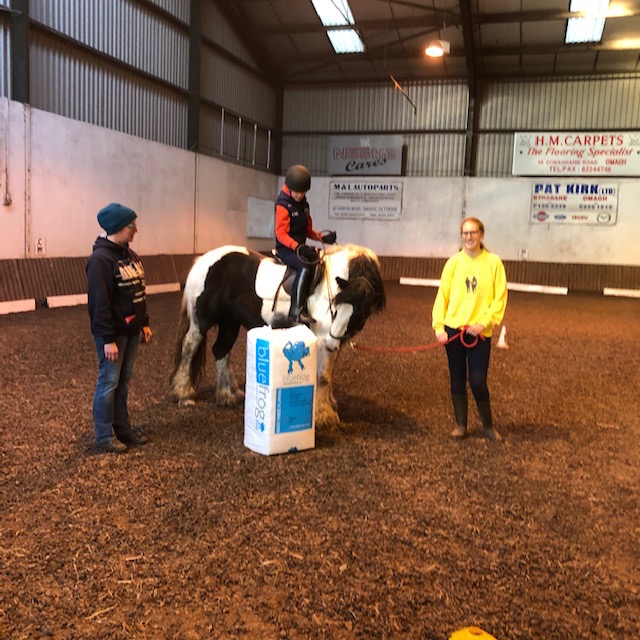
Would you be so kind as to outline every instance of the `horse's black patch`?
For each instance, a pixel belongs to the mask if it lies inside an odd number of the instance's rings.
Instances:
[[[218,325],[218,335],[212,350],[216,360],[226,356],[233,346],[241,325],[248,330],[265,324],[261,314],[262,301],[256,294],[254,285],[258,267],[263,257],[253,251],[248,254],[233,252],[225,255],[211,266],[206,277],[203,290],[196,302],[196,316],[200,332],[204,335],[213,325]]]
[[[347,303],[353,305],[353,312],[342,340],[350,338],[361,330],[369,317],[373,313],[382,311],[386,304],[386,297],[384,285],[378,264],[373,259],[366,255],[359,255],[349,260],[349,279],[346,287],[342,288],[335,299],[335,304]]]

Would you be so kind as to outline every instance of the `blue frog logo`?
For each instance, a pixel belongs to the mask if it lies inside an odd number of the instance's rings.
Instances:
[[[299,365],[301,370],[304,370],[305,368],[302,362],[303,358],[309,355],[309,347],[305,345],[303,341],[296,342],[295,344],[290,341],[283,347],[283,353],[289,362],[288,373],[290,375],[293,371],[293,362],[296,361]]]

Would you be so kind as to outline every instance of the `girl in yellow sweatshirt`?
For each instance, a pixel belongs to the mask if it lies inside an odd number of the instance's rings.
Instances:
[[[470,216],[461,223],[463,249],[447,261],[442,272],[440,284],[432,312],[432,325],[438,341],[446,347],[450,373],[451,390],[456,426],[450,436],[461,439],[466,435],[468,407],[466,384],[468,370],[468,381],[476,402],[482,425],[482,435],[492,441],[501,440],[500,436],[493,426],[487,380],[492,334],[493,328],[502,321],[507,303],[507,286],[505,270],[500,258],[486,249],[483,243],[485,227],[479,219]],[[458,339],[448,342],[454,335],[463,332]],[[477,339],[475,346],[468,348],[464,344],[471,344]]]

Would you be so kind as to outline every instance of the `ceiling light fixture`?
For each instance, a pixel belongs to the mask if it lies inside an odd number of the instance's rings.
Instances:
[[[428,45],[425,50],[425,54],[430,57],[442,57],[445,53],[448,54],[450,53],[450,42],[445,40],[432,40]]]

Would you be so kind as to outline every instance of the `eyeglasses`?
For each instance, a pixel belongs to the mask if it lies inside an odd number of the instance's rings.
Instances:
[[[465,231],[461,232],[461,235],[464,236],[472,236],[470,237],[477,236],[479,233],[479,231],[477,230],[473,231]]]
[[[135,222],[133,222],[126,225],[126,227],[130,229],[137,229],[137,226]]]

